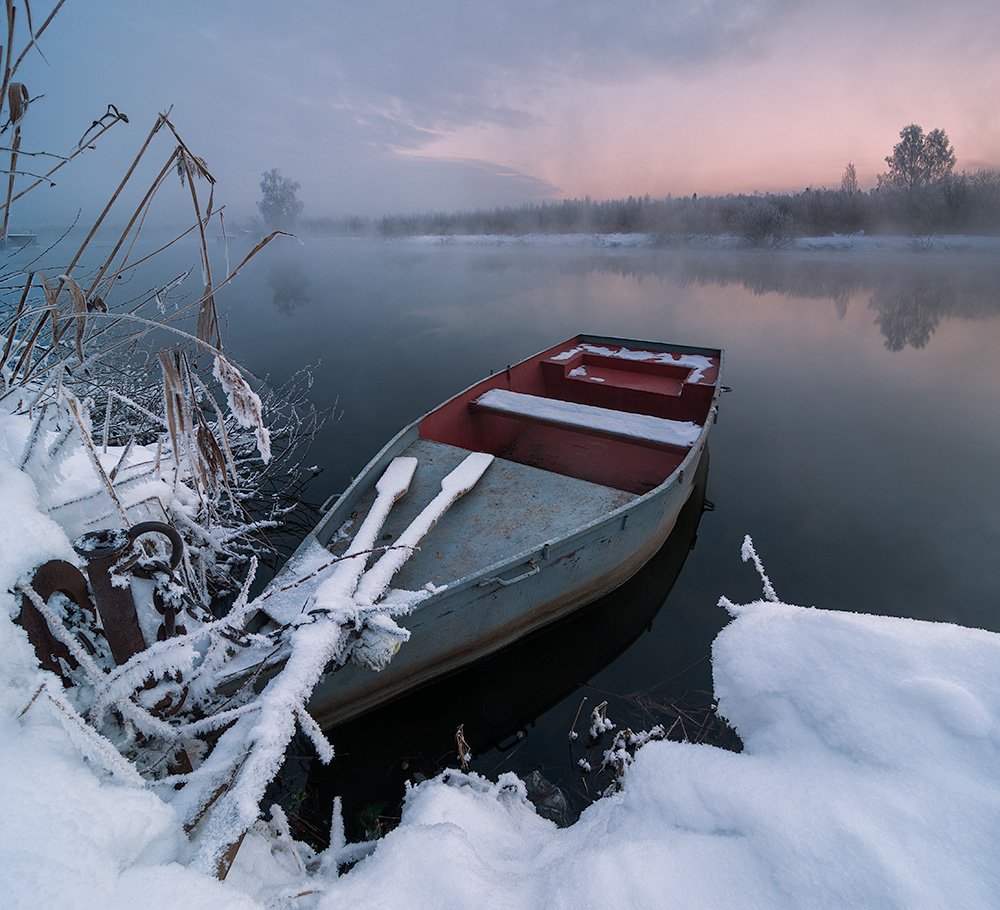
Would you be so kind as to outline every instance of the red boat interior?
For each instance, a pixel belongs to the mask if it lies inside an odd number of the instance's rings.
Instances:
[[[493,376],[429,414],[418,426],[422,438],[474,451],[485,451],[507,460],[637,494],[645,493],[662,483],[685,458],[690,446],[668,442],[670,423],[703,425],[710,414],[720,362],[719,352],[651,346],[649,352],[634,342],[632,348],[581,337],[564,343]],[[642,430],[629,415],[646,415],[654,431]],[[516,395],[482,397],[493,389]],[[662,425],[668,431],[666,436],[657,429]]]

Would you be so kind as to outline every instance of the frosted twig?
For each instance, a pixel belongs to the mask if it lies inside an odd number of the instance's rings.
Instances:
[[[108,475],[110,481],[114,483],[118,474],[123,468],[128,458],[131,454],[135,443],[135,436],[129,437],[129,439],[117,462]],[[139,479],[138,478],[129,478],[129,480]],[[121,483],[126,483],[124,479]],[[107,435],[104,437],[106,442]]]
[[[744,562],[752,561],[762,581],[764,598],[771,602],[779,602],[779,599],[767,575],[764,570],[764,567],[754,547],[752,539],[749,534],[745,536],[742,546],[741,555]]]
[[[227,849],[244,834],[257,818],[261,799],[283,760],[285,750],[295,731],[297,710],[306,702],[329,663],[342,654],[346,638],[343,627],[334,621],[321,619],[314,623],[296,628],[290,637],[290,655],[283,671],[270,681],[259,697],[260,713],[250,718],[242,718],[223,734],[205,765],[211,764],[212,777],[226,787],[206,819],[195,864],[209,873],[215,870]],[[192,793],[196,806],[205,803]],[[232,770],[237,758],[238,768]]]
[[[305,874],[305,867],[299,854],[300,845],[296,843],[292,835],[287,817],[283,809],[277,804],[272,804],[270,811],[270,828],[274,833],[281,848],[292,856],[298,868],[299,874]]]
[[[467,773],[469,769],[469,762],[472,758],[471,750],[464,736],[464,723],[458,726],[455,734],[455,738],[457,753],[457,757],[460,763],[461,770]]]
[[[27,704],[18,715],[18,719],[23,718],[35,703],[38,698],[45,691],[45,683],[43,682],[38,687]]]
[[[27,465],[36,450],[42,430],[41,429],[43,421],[47,413],[49,405],[45,404],[39,410],[32,423],[18,466],[22,471]]]
[[[131,763],[124,758],[110,741],[88,725],[84,721],[65,697],[61,690],[57,691],[44,683],[45,695],[57,710],[56,713],[64,728],[84,754],[103,765],[112,775],[128,783],[141,787],[145,786],[146,782]]]
[[[18,586],[46,621],[53,636],[60,642],[67,647],[71,657],[82,667],[90,680],[95,686],[103,684],[106,675],[80,643],[68,630],[55,613],[29,583],[23,582]]]
[[[615,728],[615,724],[607,716],[607,701],[605,700],[595,707],[591,714],[591,725],[589,730],[589,734],[592,740],[598,739],[603,733],[611,731]]]
[[[316,721],[303,706],[296,710],[296,715],[302,732],[309,738],[315,749],[320,760],[324,765],[330,763],[334,757],[334,748]]]
[[[116,507],[126,527],[131,527],[132,522],[117,495],[101,464],[80,414],[77,400],[74,396],[70,396],[67,401],[69,410],[79,429],[84,444],[84,448],[96,473],[107,491],[109,496]]]

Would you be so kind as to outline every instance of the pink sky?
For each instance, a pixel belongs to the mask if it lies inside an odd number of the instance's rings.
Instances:
[[[459,129],[429,144],[420,154],[458,158],[486,158],[548,180],[569,196],[616,197],[629,194],[676,195],[801,189],[806,186],[838,186],[847,161],[855,162],[861,186],[872,186],[904,124],[945,128],[958,152],[958,168],[1000,167],[1000,3],[971,2],[947,4],[854,3],[802,5],[787,16],[752,55],[738,55],[704,69],[650,69],[635,78],[605,85],[568,80],[536,88],[527,108],[538,120],[529,128],[486,127]]]
[[[63,194],[35,194],[29,216],[62,220],[101,202],[101,186],[123,170],[157,111],[170,107],[189,144],[210,162],[233,214],[253,214],[260,173],[275,166],[300,183],[308,213],[318,215],[485,207],[551,198],[802,190],[805,186],[838,186],[847,161],[854,161],[862,187],[872,186],[903,125],[945,128],[957,150],[959,168],[1000,167],[1000,0],[615,0],[506,0],[502,3],[380,0],[300,0],[277,9],[267,0],[180,0],[138,7],[122,21],[120,0],[67,3],[43,42],[47,61],[32,55],[22,76],[40,101],[34,105],[24,147],[58,150],[71,149],[81,130],[113,100],[133,121],[62,179]]]

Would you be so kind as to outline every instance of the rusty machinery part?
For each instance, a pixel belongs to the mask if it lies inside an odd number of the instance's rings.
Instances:
[[[149,521],[136,524],[128,530],[102,530],[83,535],[74,542],[74,548],[88,562],[86,567],[97,608],[115,663],[120,666],[147,647],[138,618],[130,586],[115,586],[113,577],[128,573],[151,580],[157,572],[169,572],[179,564],[183,553],[183,542],[175,529],[162,522]],[[145,566],[136,565],[131,555],[133,542],[146,533],[157,533],[166,537],[172,546],[169,558],[166,562],[161,560]],[[164,622],[164,637],[177,630],[172,616]],[[166,617],[168,609],[163,606],[161,597],[156,607]],[[154,593],[154,603],[158,595]]]
[[[171,526],[162,522],[152,521],[145,521],[133,526],[127,531],[129,542],[133,543],[141,536],[148,533],[156,533],[164,536],[170,541],[171,549],[169,559],[165,564],[161,561],[146,565],[135,564],[131,570],[134,575],[141,578],[152,579],[157,572],[170,572],[178,566],[182,558],[183,552],[183,541],[179,533]]]
[[[45,618],[27,596],[23,595],[19,622],[25,630],[43,668],[57,674],[67,686],[71,681],[66,677],[65,669],[75,669],[78,665],[65,644],[55,638]],[[39,567],[31,581],[31,586],[43,601],[47,602],[54,593],[61,593],[83,611],[88,612],[96,619],[95,609],[90,596],[86,579],[77,567],[63,560],[51,560]],[[93,644],[82,639],[83,644],[93,651]]]
[[[161,534],[169,540],[171,549],[168,561],[152,561],[145,564],[134,564],[131,569],[132,574],[140,578],[153,579],[157,573],[170,574],[180,563],[183,553],[183,541],[176,529],[164,523],[155,521],[149,521],[135,524],[128,532],[129,540],[134,543],[141,535],[152,533]],[[174,605],[165,601],[159,588],[154,588],[152,599],[154,608],[163,618],[157,630],[156,639],[161,641],[179,634],[186,634],[186,627],[177,623],[177,611]]]

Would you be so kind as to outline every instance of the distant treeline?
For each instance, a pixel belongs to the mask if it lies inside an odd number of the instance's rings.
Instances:
[[[585,198],[482,210],[391,215],[377,218],[306,218],[301,227],[312,233],[386,236],[483,234],[512,235],[543,233],[647,233],[669,237],[692,237],[731,234],[753,243],[772,243],[796,236],[818,236],[835,233],[960,233],[993,234],[1000,232],[1000,170],[983,170],[950,175],[929,185],[905,189],[881,186],[868,192],[809,188],[797,193],[653,198],[648,196],[602,201]]]

